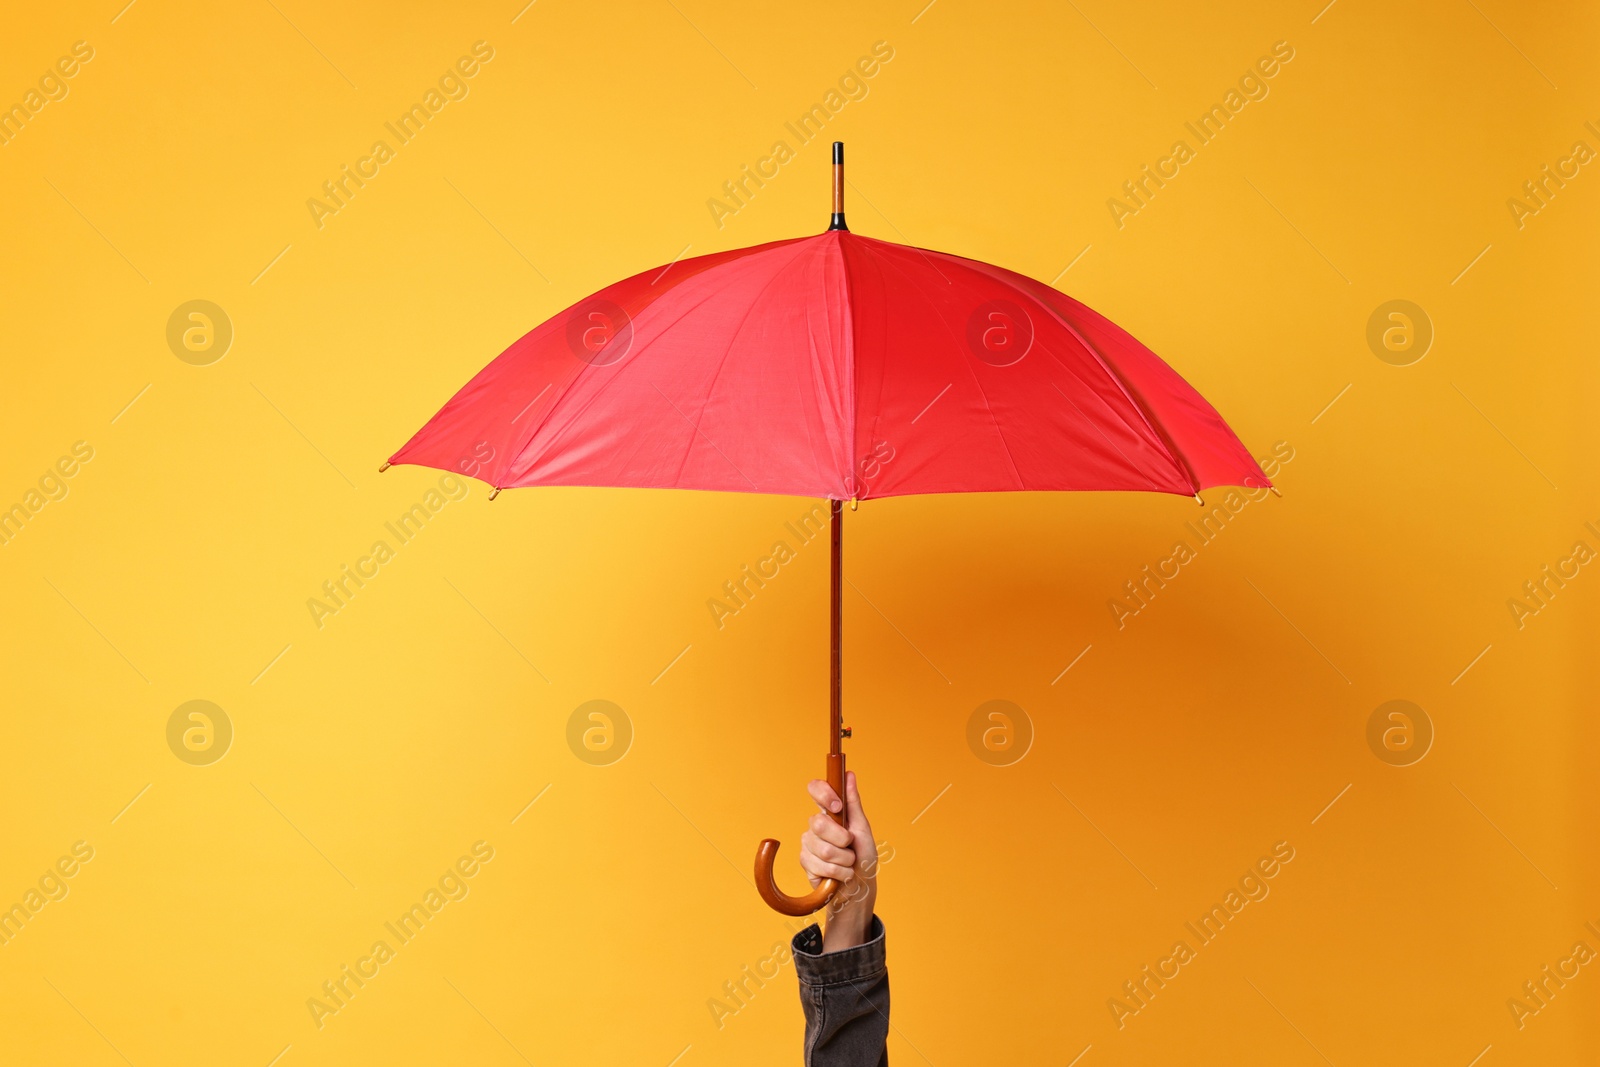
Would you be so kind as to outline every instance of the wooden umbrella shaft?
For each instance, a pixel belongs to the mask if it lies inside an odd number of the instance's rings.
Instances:
[[[845,734],[842,717],[842,546],[843,501],[832,499],[830,529],[830,684],[829,745],[827,761],[827,776],[830,785],[843,802],[845,794],[845,760],[841,743]],[[841,825],[846,825],[845,813],[841,811],[832,817]]]
[[[845,797],[845,760],[841,742],[849,733],[842,723],[842,542],[843,501],[833,499],[830,503],[830,645],[829,740],[826,767],[827,782],[841,801],[841,810],[829,816],[842,827],[848,825]],[[809,893],[799,897],[790,896],[778,888],[773,873],[779,842],[768,837],[759,844],[754,866],[755,884],[763,900],[774,910],[790,916],[803,916],[811,914],[827,904],[840,887],[832,878],[821,880]]]
[[[849,734],[842,721],[842,549],[843,500],[831,499],[830,504],[830,523],[829,732],[825,777],[841,804],[840,811],[828,813],[839,826],[848,826],[845,759],[841,743]],[[780,842],[767,837],[759,844],[754,865],[755,884],[763,900],[774,910],[790,916],[803,916],[812,914],[831,900],[841,885],[832,878],[823,879],[807,894],[797,897],[786,894],[777,886],[773,871]],[[829,230],[846,230],[843,206],[843,142],[833,142],[833,212]]]

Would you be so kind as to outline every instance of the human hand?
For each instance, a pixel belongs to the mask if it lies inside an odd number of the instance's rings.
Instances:
[[[823,939],[823,952],[832,952],[862,943],[870,926],[876,899],[877,846],[863,809],[854,772],[848,772],[843,801],[825,780],[812,780],[807,791],[819,808],[801,839],[800,861],[814,887],[825,877],[839,881],[840,887],[829,904]],[[843,808],[847,823],[841,827],[831,816]]]

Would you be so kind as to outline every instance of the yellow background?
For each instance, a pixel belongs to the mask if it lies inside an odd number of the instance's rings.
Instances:
[[[1505,202],[1582,139],[1597,149],[1596,12],[1577,4],[1109,4],[731,4],[708,0],[342,6],[278,0],[221,5],[107,1],[10,11],[0,43],[0,103],[19,99],[79,39],[96,54],[0,154],[5,389],[0,394],[0,505],[10,507],[80,439],[95,455],[0,553],[5,700],[0,903],[16,901],[79,839],[96,854],[0,952],[0,1060],[84,1064],[596,1063],[688,1066],[794,1062],[801,1026],[791,967],[717,1027],[707,1003],[787,934],[747,883],[755,841],[779,836],[785,886],[824,743],[826,558],[810,547],[719,632],[705,605],[808,501],[663,491],[524,490],[451,502],[337,615],[315,626],[305,604],[437,481],[437,471],[375,468],[476,370],[527,329],[604,283],[673,259],[819,230],[828,213],[826,139],[848,142],[854,230],[996,262],[1057,284],[1132,330],[1213,401],[1257,456],[1288,441],[1281,498],[1253,504],[1119,632],[1106,603],[1185,533],[1193,501],[1142,495],[997,496],[873,501],[847,517],[847,749],[884,842],[896,1063],[976,1063],[1583,1064],[1600,1054],[1600,977],[1591,963],[1519,1031],[1505,1002],[1598,925],[1593,644],[1600,582],[1588,566],[1519,631],[1505,602],[1597,526],[1592,316],[1600,178],[1590,164],[1519,230]],[[1280,840],[1297,850],[1271,888],[1120,1030],[1105,1004]],[[1296,52],[1253,103],[1120,230],[1105,204],[1280,40]],[[319,1030],[305,1005],[480,839],[496,854],[427,928]],[[495,58],[321,230],[305,204],[481,39]],[[750,204],[718,229],[706,204],[881,39],[895,56]],[[967,717],[994,698],[1023,706],[1037,735],[1021,763],[987,766],[966,746]],[[1390,767],[1367,747],[1367,717],[1391,698],[1423,707],[1437,735],[1421,763]],[[1367,317],[1391,298],[1424,307],[1437,335],[1420,363],[1392,367],[1367,348]],[[591,698],[625,708],[636,736],[622,761],[590,767],[566,747],[567,717]],[[236,330],[225,359],[192,367],[167,348],[167,317],[191,298],[217,302]],[[167,748],[167,718],[193,698],[223,707],[236,733],[225,759],[191,767]]]

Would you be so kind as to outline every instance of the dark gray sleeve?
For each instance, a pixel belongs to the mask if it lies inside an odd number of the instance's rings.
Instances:
[[[804,1051],[805,1067],[887,1067],[886,1040],[889,1028],[890,993],[886,964],[885,931],[881,920],[874,915],[865,943],[845,950],[823,954],[821,930],[815,923],[794,936],[791,944],[806,1023]]]

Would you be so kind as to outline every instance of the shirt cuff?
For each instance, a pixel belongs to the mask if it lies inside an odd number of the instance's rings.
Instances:
[[[857,946],[829,953],[823,953],[821,928],[814,923],[793,936],[791,946],[799,980],[803,985],[818,986],[859,982],[880,977],[886,973],[886,950],[885,927],[876,913],[867,932],[867,940]]]

